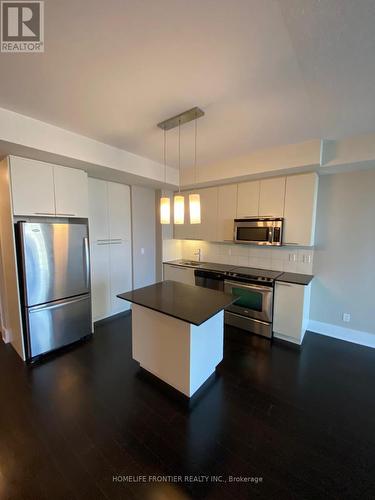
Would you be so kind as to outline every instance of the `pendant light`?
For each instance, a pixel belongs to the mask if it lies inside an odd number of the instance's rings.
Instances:
[[[200,194],[190,194],[189,197],[190,224],[201,224],[201,213]],[[194,161],[194,171],[195,183],[197,183],[197,116],[195,119],[195,138]]]
[[[179,179],[179,187],[178,192],[174,197],[174,224],[184,224],[185,220],[185,199],[181,192],[181,129],[181,125],[189,122],[195,120],[195,160],[194,164],[195,172],[195,182],[197,182],[197,119],[205,115],[203,110],[196,106],[190,109],[157,124],[165,132],[178,126],[178,157]],[[195,224],[201,223],[201,215],[200,194],[191,194],[189,197],[190,223]],[[169,198],[162,196],[160,203],[161,224],[167,224],[170,222],[170,202]],[[164,153],[165,173],[166,171],[166,136],[164,136]]]
[[[160,223],[163,224],[170,224],[170,198],[166,196],[163,195],[160,200]],[[164,182],[166,183],[167,170],[166,155],[166,131],[164,128]]]
[[[180,192],[181,178],[181,122],[179,119],[178,126],[178,156],[179,178],[179,189],[178,194],[174,196],[174,224],[180,225],[184,223],[185,216],[184,197]]]

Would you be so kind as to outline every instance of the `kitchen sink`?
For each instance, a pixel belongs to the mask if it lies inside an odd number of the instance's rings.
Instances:
[[[194,261],[184,261],[186,260],[182,261],[181,260],[180,264],[183,265],[199,267],[201,264],[200,262]]]

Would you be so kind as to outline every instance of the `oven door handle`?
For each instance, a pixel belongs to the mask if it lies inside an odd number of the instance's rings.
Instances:
[[[225,280],[224,285],[234,286],[239,288],[252,289],[265,292],[272,293],[273,289],[272,287],[268,287],[264,286],[250,284],[248,285],[238,282],[231,281]]]

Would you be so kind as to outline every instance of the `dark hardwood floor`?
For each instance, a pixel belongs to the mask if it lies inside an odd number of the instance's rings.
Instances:
[[[93,339],[33,367],[25,367],[10,347],[0,343],[0,499],[124,499],[139,498],[152,500],[197,498],[218,499],[263,498],[276,499],[375,498],[375,350],[308,333],[301,351],[288,345],[245,335],[233,329],[226,330],[225,355],[216,377],[203,396],[190,408],[140,372],[137,364],[131,358],[130,315],[97,326]],[[148,482],[148,476],[221,476],[226,483],[189,481],[183,482]],[[263,478],[259,483],[230,483],[227,476]],[[126,482],[126,476],[146,476],[146,482]]]

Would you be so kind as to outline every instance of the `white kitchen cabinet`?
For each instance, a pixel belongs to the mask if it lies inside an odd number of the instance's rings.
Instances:
[[[213,241],[217,241],[218,215],[218,188],[215,187],[197,190],[195,192],[200,194],[201,214],[201,224],[192,225],[190,226],[195,226],[195,238],[200,240]]]
[[[284,212],[284,233],[283,240],[284,244],[292,244],[304,246],[310,246],[314,245],[315,222],[317,200],[318,184],[318,175],[314,173],[304,174],[289,176],[286,179],[285,207]]]
[[[184,224],[174,224],[174,239],[197,239],[197,226],[199,225],[194,224],[190,224],[189,211],[189,195],[191,192],[184,191],[186,192],[174,193],[184,197]],[[171,203],[173,206],[174,199],[172,196]],[[200,189],[193,192],[195,193],[200,192]]]
[[[164,280],[168,280],[175,281],[190,285],[195,285],[195,280],[194,269],[185,267],[167,264],[163,264],[164,276]]]
[[[105,241],[109,239],[108,203],[108,183],[97,179],[89,178],[88,182],[89,186],[89,216],[90,236],[91,244],[94,240],[99,241]]]
[[[129,186],[89,178],[89,214],[92,281],[92,294],[93,316],[94,321],[110,316],[129,309],[130,304],[116,297],[120,293],[126,292],[132,288],[132,266],[130,192]]]
[[[33,160],[16,157],[10,157],[11,175],[11,187],[14,215],[20,215],[55,216],[88,218],[88,184],[87,175],[84,171]]]
[[[306,286],[292,283],[276,282],[274,293],[274,306],[273,329],[274,336],[281,339],[301,345],[306,330],[309,317],[311,285]]]
[[[108,195],[108,208],[109,230],[109,234],[112,239],[121,239],[130,242],[131,240],[131,217],[124,217],[124,214],[130,214],[130,189],[128,186],[121,184],[109,182],[107,183]]]
[[[87,173],[81,170],[58,166],[54,166],[54,176],[55,204],[56,216],[62,216],[86,218],[88,217],[88,178]]]
[[[259,216],[274,217],[282,217],[284,212],[285,184],[285,177],[281,177],[277,178],[263,179],[260,182],[259,209]]]
[[[227,185],[218,187],[218,210],[217,233],[217,241],[233,241],[234,219],[236,218],[237,202],[237,185]]]
[[[132,279],[131,256],[131,242],[118,242],[114,241],[109,245],[110,265],[110,302],[111,314],[117,314],[130,308],[130,304],[122,299],[117,298],[118,294],[123,293],[132,289]]]
[[[14,157],[10,157],[10,167],[11,187],[13,207],[13,214],[21,216],[29,215],[46,216],[55,216],[55,210],[53,168],[50,164],[22,158]]]
[[[257,217],[259,214],[259,203],[260,185],[260,181],[252,181],[238,184],[237,205],[237,218],[250,217]]]
[[[212,188],[199,189],[192,191],[180,193],[184,196],[185,210],[185,220],[184,224],[178,224],[174,225],[174,239],[199,239],[209,241],[217,241],[217,226],[218,228],[217,212],[218,208],[217,201],[218,188],[214,187]],[[201,214],[201,224],[190,224],[189,207],[189,193],[200,194]]]
[[[110,263],[109,248],[108,244],[93,243],[91,239],[90,244],[91,277],[92,316],[94,321],[107,317],[111,309],[110,296],[111,298],[109,275],[110,277]]]

